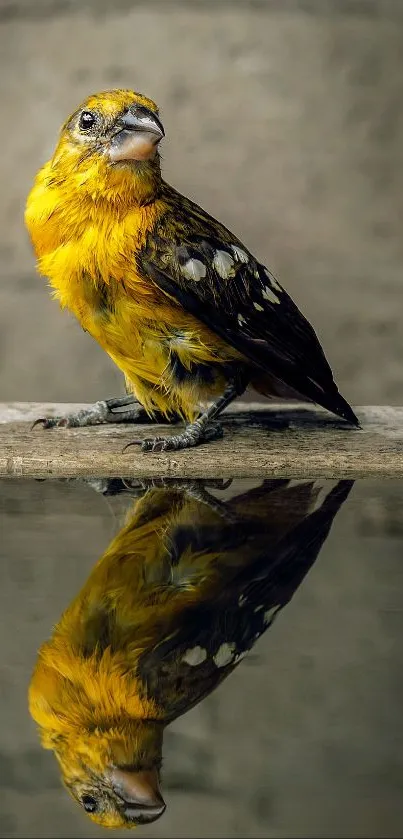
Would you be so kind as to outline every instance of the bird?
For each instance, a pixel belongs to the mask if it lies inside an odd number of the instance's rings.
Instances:
[[[223,433],[218,417],[223,410],[249,386],[261,395],[301,399],[318,404],[357,428],[360,424],[353,410],[339,392],[316,333],[273,273],[257,260],[237,236],[190,199],[179,193],[162,178],[159,146],[165,134],[156,103],[134,90],[114,89],[89,96],[64,123],[53,156],[39,171],[26,201],[25,220],[37,259],[38,270],[48,281],[62,308],[69,309],[88,333],[101,345],[124,375],[126,395],[102,401],[67,417],[37,418],[44,427],[93,425],[103,422],[139,422],[146,418],[170,423],[185,422],[185,428],[172,435],[132,440],[145,451],[178,450],[221,438]]]
[[[29,686],[29,710],[39,729],[42,745],[56,754],[65,788],[92,820],[105,827],[120,828],[149,823],[161,817],[166,807],[161,788],[161,769],[164,732],[167,726],[210,694],[230,675],[291,599],[316,560],[339,509],[347,499],[354,482],[345,479],[333,485],[274,479],[221,500],[202,482],[166,480],[133,493],[124,524],[91,571],[80,592],[66,608],[49,639],[40,647]],[[109,479],[110,494],[120,494],[119,479]]]

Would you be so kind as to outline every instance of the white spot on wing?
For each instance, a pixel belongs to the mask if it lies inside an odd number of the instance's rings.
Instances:
[[[254,613],[258,613],[259,611],[263,610],[264,606],[262,605],[257,606],[254,610]]]
[[[271,285],[278,289],[279,291],[283,291],[280,285],[272,273],[266,268],[265,267],[265,271],[266,275],[270,281]]]
[[[194,648],[190,648],[187,650],[182,658],[182,660],[190,666],[198,666],[206,660],[207,656],[207,650],[199,646],[195,646]]]
[[[227,251],[221,250],[216,250],[213,261],[213,266],[217,273],[224,279],[228,279],[233,274],[233,270],[234,262],[233,258]]]
[[[245,323],[246,323],[246,319],[244,318],[242,314],[238,314],[238,323],[241,325]]]
[[[279,605],[275,605],[277,606],[272,607],[264,613],[264,624],[267,625],[275,618],[276,614],[279,609]]]
[[[247,599],[242,593],[239,597],[238,601],[238,605],[242,607],[247,601]]]
[[[255,302],[253,304],[254,308],[258,311],[264,311],[264,307],[259,304]]]
[[[246,655],[248,651],[247,649],[246,651],[244,651],[235,656],[233,663],[235,664],[242,660]]]
[[[225,666],[234,661],[236,654],[236,645],[233,643],[223,643],[219,648],[217,652],[214,656],[214,661],[217,667],[221,667]]]
[[[181,273],[189,279],[196,282],[206,276],[206,266],[200,260],[196,259],[189,259],[181,268]]]
[[[270,302],[275,304],[279,304],[279,300],[275,293],[267,286],[265,286],[263,291],[262,293],[262,297]]]
[[[245,264],[249,262],[249,258],[245,251],[238,247],[239,246],[231,245],[231,248],[235,256],[240,262],[245,263]]]

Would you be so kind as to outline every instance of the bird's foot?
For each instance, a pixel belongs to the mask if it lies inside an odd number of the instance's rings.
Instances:
[[[185,491],[190,488],[200,487],[213,489],[219,491],[224,491],[231,486],[233,479],[213,478],[200,479],[186,478],[156,477],[146,478],[128,478],[122,479],[126,488],[130,490],[133,484],[136,489],[140,483],[144,490],[153,489],[171,489]]]
[[[151,421],[144,409],[134,397],[130,396],[121,397],[99,401],[88,408],[78,410],[77,412],[65,416],[47,417],[39,418],[33,423],[32,428],[40,424],[46,429],[57,427],[64,427],[68,428],[92,426],[101,424],[116,423],[147,422]],[[123,410],[118,410],[124,406],[128,406]]]
[[[147,452],[176,451],[189,448],[194,447],[203,443],[222,438],[223,434],[222,426],[216,422],[210,422],[206,423],[196,419],[196,421],[187,426],[185,430],[180,434],[169,437],[161,437],[147,438],[143,440],[139,439],[135,439],[125,446],[125,450],[129,447],[135,445],[140,445],[142,451]]]

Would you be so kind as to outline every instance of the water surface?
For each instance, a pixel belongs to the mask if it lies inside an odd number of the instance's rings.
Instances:
[[[222,592],[233,600],[226,605],[235,641],[234,655],[255,641],[251,650],[226,678],[195,706],[170,724],[164,733],[162,787],[168,809],[158,822],[137,828],[136,836],[165,837],[274,837],[289,836],[398,837],[403,835],[403,725],[402,632],[403,550],[402,488],[398,482],[356,482],[352,488],[343,485],[327,519],[313,518],[336,485],[317,481],[307,492],[305,514],[300,496],[282,482],[268,484],[263,494],[252,495],[257,483],[237,481],[225,490],[206,487],[207,497],[190,487],[193,531],[179,537],[175,548],[183,557],[187,540],[194,548],[195,530],[208,533],[210,495],[215,546],[221,556],[236,555],[250,602],[245,604],[231,577],[224,577],[212,601],[212,614]],[[1,631],[0,833],[2,837],[84,837],[108,835],[104,829],[94,824],[63,788],[54,754],[41,748],[35,724],[28,713],[27,692],[38,649],[89,576],[94,565],[134,513],[136,501],[118,479],[107,488],[99,482],[65,481],[7,481],[0,484],[1,526]],[[280,600],[283,607],[271,624],[276,607],[268,614],[266,631],[255,640],[245,629],[256,617],[260,585],[263,599]],[[213,658],[212,640],[205,626],[202,642],[192,644],[206,650],[209,662]],[[256,543],[252,548],[245,521],[256,515]],[[161,681],[161,657],[148,670]],[[171,487],[163,491],[186,495],[190,488]],[[272,570],[268,585],[264,567],[265,560]],[[119,830],[108,834],[128,837],[127,831]],[[244,496],[235,512],[233,499]],[[165,652],[168,670],[173,653]],[[307,498],[317,488],[317,500]]]

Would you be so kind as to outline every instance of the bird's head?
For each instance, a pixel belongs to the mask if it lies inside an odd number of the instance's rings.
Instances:
[[[92,196],[101,195],[111,198],[130,190],[132,199],[141,204],[149,199],[149,194],[156,190],[161,180],[158,149],[159,144],[164,136],[164,130],[158,114],[158,108],[153,101],[140,94],[130,90],[116,89],[91,95],[79,106],[63,125],[57,147],[51,163],[51,174],[56,181],[60,176],[69,180],[69,186],[75,183],[82,193],[86,191]]]
[[[71,795],[95,823],[110,828],[131,828],[141,824],[151,823],[161,817],[166,808],[160,789],[160,773],[163,730],[162,724],[149,721],[127,721],[124,725],[121,720],[118,727],[103,731],[72,731],[61,734],[42,730],[42,745],[53,750],[60,766],[63,783]]]
[[[165,804],[160,791],[160,773],[164,725],[162,720],[141,716],[140,706],[135,717],[134,709],[137,705],[134,685],[120,673],[119,666],[111,677],[111,667],[107,664],[103,678],[92,678],[84,663],[82,679],[76,659],[57,655],[56,666],[51,666],[52,646],[44,644],[29,687],[29,706],[31,715],[39,727],[43,747],[53,751],[60,767],[63,782],[72,796],[89,815],[91,819],[105,827],[117,828],[130,827],[154,821],[165,812]],[[78,673],[74,679],[74,667]]]

